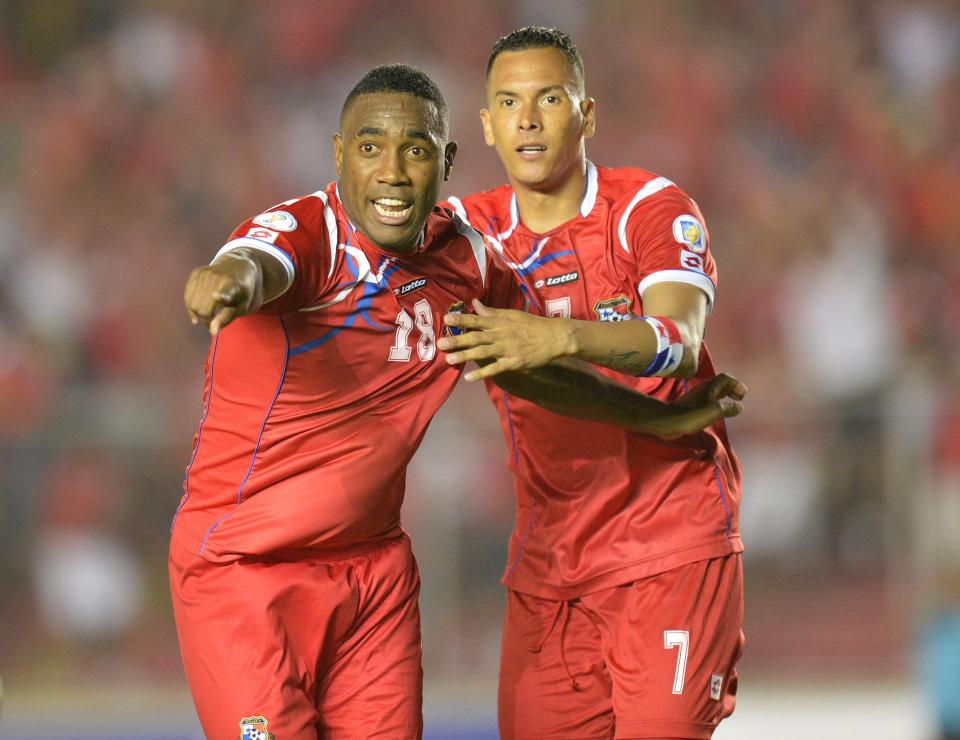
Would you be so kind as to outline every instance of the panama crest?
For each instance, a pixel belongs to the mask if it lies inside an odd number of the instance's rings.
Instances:
[[[450,305],[446,312],[452,314],[457,313],[464,313],[465,309],[465,300],[460,300]],[[444,334],[447,335],[456,336],[462,333],[462,329],[445,325],[443,329]]]
[[[268,723],[266,719],[262,714],[256,716],[246,717],[241,719],[240,726],[241,733],[238,740],[275,740],[275,736],[267,730]]]
[[[633,315],[630,310],[631,299],[626,296],[619,296],[617,297],[598,301],[595,305],[594,310],[599,320],[604,322],[617,321],[622,321],[632,319]]]

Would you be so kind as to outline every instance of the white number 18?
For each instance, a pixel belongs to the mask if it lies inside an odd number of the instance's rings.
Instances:
[[[414,304],[414,318],[404,309],[401,310],[396,319],[397,328],[394,345],[389,349],[388,360],[396,362],[409,362],[411,355],[411,349],[408,343],[409,335],[415,324],[420,334],[417,344],[418,355],[422,361],[430,361],[435,355],[436,351],[433,312],[427,300],[422,299]]]

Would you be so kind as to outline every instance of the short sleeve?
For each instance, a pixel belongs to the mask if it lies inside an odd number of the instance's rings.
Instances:
[[[665,282],[678,282],[690,284],[702,289],[708,300],[708,312],[712,309],[715,298],[717,275],[716,265],[709,249],[709,238],[704,219],[696,203],[672,184],[644,197],[642,189],[626,206],[619,219],[617,255],[628,262],[627,271],[635,282],[641,300],[646,289],[655,284]]]
[[[485,283],[484,304],[491,307],[521,310],[527,310],[527,301],[519,282],[513,271],[504,261],[496,251],[486,246],[487,274]]]
[[[217,256],[238,248],[249,248],[271,256],[282,264],[288,280],[281,295],[263,306],[260,312],[274,314],[287,313],[318,304],[327,286],[333,256],[330,245],[336,243],[336,222],[328,207],[325,199],[310,196],[260,214],[241,223],[232,233],[226,244],[218,251]]]

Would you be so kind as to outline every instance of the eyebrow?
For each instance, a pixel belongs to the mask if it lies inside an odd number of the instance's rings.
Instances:
[[[355,135],[358,137],[368,136],[381,137],[387,137],[386,131],[382,128],[370,126],[363,126],[356,131]],[[404,138],[414,138],[423,140],[427,142],[432,142],[432,138],[427,132],[417,129],[408,129],[403,132]]]
[[[557,90],[565,92],[566,90],[564,86],[559,84],[555,84],[540,89],[535,92],[538,96],[548,92]],[[515,92],[507,90],[497,90],[494,94],[495,97],[500,96],[519,97],[519,94]]]

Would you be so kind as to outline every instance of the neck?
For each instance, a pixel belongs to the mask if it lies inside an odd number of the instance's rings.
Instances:
[[[514,181],[511,177],[511,185],[517,197],[517,203],[521,221],[527,228],[536,233],[544,233],[551,230],[577,216],[583,199],[586,185],[586,162],[582,159],[575,168],[559,182],[550,186],[528,185]]]

